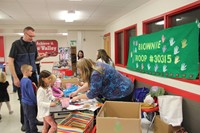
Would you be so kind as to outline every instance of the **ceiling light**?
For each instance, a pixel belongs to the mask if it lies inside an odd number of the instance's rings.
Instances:
[[[0,19],[11,19],[12,17],[8,15],[0,9]]]
[[[68,11],[65,18],[65,22],[73,22],[75,19],[75,11]]]
[[[79,16],[79,12],[74,10],[70,10],[66,12],[65,17],[65,22],[74,22],[74,20],[77,20]]]
[[[18,35],[23,36],[25,34],[23,33],[17,33]]]
[[[69,34],[67,33],[62,33],[63,36],[67,36]]]

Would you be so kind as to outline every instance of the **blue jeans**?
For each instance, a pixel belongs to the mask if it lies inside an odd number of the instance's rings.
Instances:
[[[29,105],[25,103],[22,103],[23,110],[24,114],[24,124],[26,132],[27,133],[37,133],[38,129],[37,130],[36,120],[36,116],[37,116],[35,108],[36,108],[36,104],[35,106],[33,105]]]

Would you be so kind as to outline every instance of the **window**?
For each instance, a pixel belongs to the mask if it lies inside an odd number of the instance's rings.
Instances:
[[[164,18],[162,15],[161,17],[155,18],[148,20],[144,21],[143,24],[143,34],[148,34],[159,31],[164,29],[164,21],[165,23]]]
[[[161,30],[165,28],[169,28],[170,27],[182,25],[188,23],[193,22],[197,20],[199,20],[200,22],[200,1],[197,1],[193,3],[177,9],[166,13],[157,17],[147,20],[143,21],[143,34],[147,34],[155,32]],[[200,64],[199,67],[199,74],[196,80],[178,79],[187,82],[193,83],[196,84],[200,84]],[[200,63],[200,34],[199,36],[199,65]]]
[[[200,20],[200,7],[197,8],[192,10],[191,10],[181,13],[180,13],[176,15],[171,16],[169,20],[171,20],[171,25],[169,25],[170,27],[182,25],[184,24],[193,22],[197,20]]]
[[[130,37],[135,36],[136,36],[136,25],[132,25],[132,26],[127,27],[121,30],[115,32],[115,65],[117,66],[126,67],[127,62],[128,58],[129,46],[129,41]]]
[[[167,23],[168,27],[178,26],[181,25],[193,22],[197,20],[200,21],[200,13],[199,15],[200,9],[200,2],[198,2],[200,1],[196,2],[181,8],[174,11],[173,11],[167,15],[168,19],[167,17],[168,22]],[[200,76],[199,74],[198,77],[197,76],[196,80],[192,80],[180,79],[182,80],[188,82],[200,84]],[[199,64],[200,62],[200,34],[199,36]],[[199,65],[199,73],[200,75],[200,67]]]
[[[115,59],[116,65],[118,64],[122,64],[121,65],[124,63],[124,34],[122,30],[121,32],[119,32],[115,34],[116,38],[115,53]]]
[[[125,62],[124,62],[126,66],[128,60],[129,46],[130,38],[136,36],[136,30],[135,26],[136,28],[135,24],[134,26],[126,28],[125,31],[125,45],[126,43],[125,48],[125,54],[126,52],[125,57]]]

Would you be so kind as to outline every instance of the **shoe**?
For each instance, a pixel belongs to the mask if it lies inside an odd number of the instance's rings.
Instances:
[[[25,132],[25,127],[26,126],[22,125],[21,130],[23,132]]]
[[[2,118],[0,113],[0,115],[0,121]]]
[[[13,111],[9,111],[10,116],[12,113],[13,115]]]
[[[36,125],[43,125],[43,122],[37,120]]]

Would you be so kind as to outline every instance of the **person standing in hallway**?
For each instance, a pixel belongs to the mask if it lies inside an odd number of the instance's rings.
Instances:
[[[23,74],[23,77],[20,82],[20,86],[22,94],[22,101],[21,99],[24,115],[24,121],[25,129],[27,133],[37,133],[38,129],[37,128],[36,121],[37,112],[36,114],[37,103],[36,97],[32,83],[32,81],[27,77],[30,77],[32,74],[32,66],[25,64],[23,66],[22,64],[21,70]]]
[[[97,51],[97,57],[96,61],[97,61],[101,62],[106,63],[114,67],[115,67],[114,64],[114,63],[110,57],[109,57],[107,53],[104,49],[100,49],[98,50]]]
[[[7,107],[9,111],[9,114],[11,114],[14,112],[11,110],[10,101],[9,103],[10,100],[9,95],[7,91],[7,87],[9,86],[9,83],[6,79],[6,77],[5,72],[0,72],[0,121],[2,119],[1,112],[1,107],[3,102],[6,102]]]
[[[79,50],[77,56],[78,59],[76,60],[82,59],[80,58],[84,58],[84,52],[81,50]]]
[[[24,64],[28,64],[32,66],[33,68],[33,72],[30,78],[36,85],[38,84],[36,71],[37,71],[35,63],[36,61],[40,61],[41,60],[45,57],[47,57],[47,55],[39,56],[38,53],[37,49],[36,44],[33,40],[33,37],[35,37],[35,29],[29,26],[27,27],[25,27],[23,31],[24,35],[19,39],[13,42],[10,51],[8,61],[9,68],[12,76],[13,76],[13,79],[14,85],[17,89],[20,102],[20,119],[22,126],[22,131],[25,131],[25,127],[23,126],[24,122],[23,116],[23,111],[21,103],[21,96],[20,81],[23,76],[22,72],[21,71],[21,66]],[[40,124],[42,123],[37,123]]]

